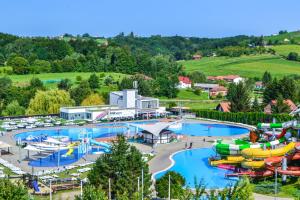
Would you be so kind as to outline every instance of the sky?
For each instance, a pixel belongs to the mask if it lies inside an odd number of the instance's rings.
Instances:
[[[10,33],[22,36],[57,36],[65,33],[69,33],[74,35],[86,33],[96,36],[103,36],[107,37],[114,36],[122,32],[126,34],[130,33],[131,31],[140,36],[160,35],[169,36],[175,35],[203,37],[222,37],[238,35],[268,35],[276,33],[280,30],[287,30],[292,31],[300,29],[300,0],[242,0],[0,0],[0,32]]]

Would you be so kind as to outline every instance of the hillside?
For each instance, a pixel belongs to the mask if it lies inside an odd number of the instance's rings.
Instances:
[[[290,45],[281,45],[271,46],[270,48],[274,49],[276,52],[276,54],[284,56],[286,56],[291,52],[295,52],[299,54],[300,54],[300,45],[292,44]]]
[[[290,32],[282,34],[267,36],[263,38],[267,41],[270,41],[281,44],[283,44],[286,42],[283,40],[287,39],[291,41],[293,40],[295,43],[299,43],[300,41],[300,31],[292,31],[294,32]]]
[[[183,65],[186,72],[201,71],[208,75],[220,75],[237,74],[244,77],[261,77],[265,71],[271,72],[273,76],[278,77],[282,77],[286,75],[296,74],[300,74],[300,62],[288,61],[278,56],[275,56],[266,54],[264,55],[258,55],[235,57],[205,57],[198,61],[193,60],[185,61],[178,61]]]

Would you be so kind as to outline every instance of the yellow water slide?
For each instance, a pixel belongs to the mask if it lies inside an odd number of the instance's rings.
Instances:
[[[64,155],[69,156],[74,152],[74,148],[73,147],[77,145],[76,143],[72,143],[67,146],[68,148],[68,152]]]
[[[262,159],[272,157],[278,156],[282,156],[289,152],[295,148],[295,144],[296,143],[292,142],[287,145],[283,147],[275,149],[270,150],[256,149],[250,148],[242,150],[242,156],[246,158]]]
[[[226,159],[216,160],[211,160],[210,163],[211,166],[217,166],[221,164],[236,164],[241,163],[244,159],[244,157],[240,156],[227,156],[227,158]]]
[[[259,169],[264,167],[265,165],[264,161],[256,161],[250,160],[247,160],[243,161],[241,165],[242,165],[243,168],[252,169]]]

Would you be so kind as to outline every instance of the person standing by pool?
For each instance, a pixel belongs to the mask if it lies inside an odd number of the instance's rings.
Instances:
[[[192,149],[193,142],[190,142],[190,146],[189,149]]]
[[[185,145],[185,149],[187,149],[187,145],[188,145],[186,141]]]

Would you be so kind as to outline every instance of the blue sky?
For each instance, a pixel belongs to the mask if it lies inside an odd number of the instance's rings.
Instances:
[[[146,36],[158,34],[165,35],[174,35],[208,37],[217,37],[230,36],[242,34],[253,35],[265,35],[276,33],[280,30],[296,30],[300,29],[300,14],[299,10],[300,4],[300,0],[287,0],[283,1],[277,0],[0,0],[0,32],[10,33],[25,36],[53,36],[60,35],[64,33],[79,34],[87,33],[98,36],[113,36],[121,32],[128,33],[132,31],[136,34],[142,36]]]

